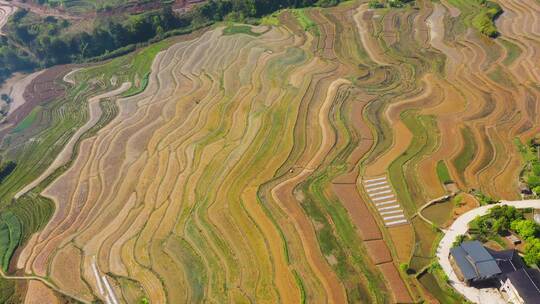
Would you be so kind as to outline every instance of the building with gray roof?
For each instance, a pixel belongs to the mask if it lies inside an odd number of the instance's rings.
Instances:
[[[535,269],[523,268],[506,275],[506,280],[501,280],[502,282],[501,290],[507,293],[509,302],[516,304],[533,304],[540,303],[540,272]]]
[[[460,245],[450,249],[451,261],[457,266],[456,273],[462,277],[464,282],[468,284],[477,283],[488,280],[494,279],[499,275],[503,273],[496,260],[479,241],[466,241]]]

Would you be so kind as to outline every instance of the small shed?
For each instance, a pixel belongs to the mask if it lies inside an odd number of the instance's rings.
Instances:
[[[506,239],[514,245],[517,245],[521,243],[521,239],[519,239],[516,235],[512,234],[508,234],[510,235],[506,236]]]

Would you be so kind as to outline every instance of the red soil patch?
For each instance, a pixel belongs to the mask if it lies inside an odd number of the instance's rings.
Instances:
[[[353,166],[352,170],[345,174],[339,176],[335,178],[332,182],[335,184],[355,184],[356,180],[357,180],[359,175],[359,171],[354,167]],[[359,150],[360,147],[356,149]],[[366,149],[367,151],[370,149]],[[366,145],[364,146],[367,146],[367,142]]]
[[[61,80],[65,74],[66,74],[74,67],[70,65],[54,66],[46,70],[33,80],[26,89],[23,95],[26,100],[31,103],[40,102],[47,102],[57,98],[63,95],[65,91],[65,86],[61,85]]]
[[[371,241],[367,241],[365,242],[366,248],[369,254],[373,261],[376,265],[379,264],[385,263],[392,262],[392,257],[390,252],[384,240],[373,240]]]
[[[363,241],[370,240],[381,239],[382,236],[377,224],[369,210],[365,202],[364,202],[359,194],[355,184],[333,184],[332,187],[334,192],[347,210],[353,222],[358,229],[361,237]]]
[[[23,95],[25,102],[8,116],[4,122],[6,124],[11,124],[11,126],[0,131],[0,140],[31,112],[38,104],[49,102],[64,95],[65,91],[65,87],[60,84],[62,77],[74,67],[66,64],[62,66],[57,66],[46,70],[31,81],[29,85],[27,86]]]
[[[398,271],[393,263],[384,263],[386,264],[376,265],[383,274],[390,288],[389,288],[392,293],[393,299],[394,297],[394,302],[401,303],[412,303],[413,301],[406,286],[403,281]]]

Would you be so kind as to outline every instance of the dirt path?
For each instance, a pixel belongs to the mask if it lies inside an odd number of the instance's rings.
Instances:
[[[74,74],[82,69],[83,68],[78,68],[74,69],[68,73],[63,77],[63,81],[72,85],[73,85],[77,84],[75,83]]]
[[[8,280],[32,281],[38,281],[45,285],[51,289],[70,298],[72,298],[82,303],[89,304],[91,303],[87,301],[83,299],[78,298],[76,295],[72,295],[68,294],[61,290],[56,286],[47,280],[43,278],[36,276],[29,275],[27,276],[7,276],[0,268],[0,276],[5,279]],[[25,301],[29,301],[28,297]]]
[[[35,187],[44,180],[56,170],[68,162],[71,158],[75,145],[81,136],[98,122],[102,113],[99,103],[101,99],[113,97],[121,94],[126,91],[131,87],[131,83],[126,82],[116,89],[91,98],[88,100],[89,112],[89,120],[80,128],[76,132],[58,155],[50,166],[36,179],[27,185],[13,197],[18,198]]]

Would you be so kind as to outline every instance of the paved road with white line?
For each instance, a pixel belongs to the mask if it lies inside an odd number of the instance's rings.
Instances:
[[[484,289],[477,289],[466,285],[458,279],[450,264],[449,257],[450,248],[458,235],[466,234],[468,228],[468,224],[478,216],[486,215],[489,210],[495,206],[506,205],[513,206],[520,209],[527,208],[531,208],[540,209],[540,200],[527,200],[523,201],[501,201],[501,203],[479,207],[465,213],[456,219],[445,233],[437,249],[437,257],[442,268],[448,276],[451,285],[468,300],[474,303],[491,304],[506,303],[498,291],[494,288]]]

